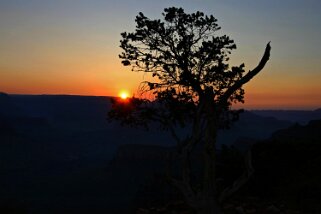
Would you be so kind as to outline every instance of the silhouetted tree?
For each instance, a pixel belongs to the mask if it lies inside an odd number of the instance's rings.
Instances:
[[[255,69],[246,72],[243,65],[228,67],[228,56],[235,47],[234,41],[225,35],[220,36],[216,34],[220,28],[212,15],[208,16],[200,12],[188,14],[181,8],[172,7],[164,9],[163,20],[157,19],[153,20],[148,18],[141,12],[136,18],[136,31],[131,33],[123,32],[120,46],[124,51],[119,55],[124,66],[131,66],[133,71],[140,71],[150,73],[155,78],[155,82],[147,81],[141,83],[141,92],[148,92],[154,94],[154,100],[133,97],[126,102],[113,100],[113,108],[109,114],[110,119],[119,119],[123,124],[148,127],[149,122],[156,121],[160,123],[162,127],[169,130],[176,141],[182,163],[181,178],[174,178],[168,169],[167,175],[171,184],[177,187],[183,195],[187,203],[199,213],[205,214],[216,213],[222,213],[219,204],[244,184],[253,171],[251,167],[250,158],[246,159],[248,170],[230,187],[218,192],[216,185],[215,160],[215,149],[217,133],[220,128],[227,128],[231,122],[238,117],[238,111],[231,111],[231,103],[244,102],[244,91],[242,86],[249,81],[263,69],[270,56],[270,46],[268,42],[263,57]],[[191,171],[190,154],[196,146],[201,146],[203,151],[203,174],[196,188],[191,181]],[[177,132],[177,127],[187,125],[192,129],[187,136],[181,137]]]

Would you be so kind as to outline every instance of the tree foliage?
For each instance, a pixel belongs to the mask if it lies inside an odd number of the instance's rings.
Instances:
[[[124,51],[120,56],[124,65],[132,65],[133,71],[142,71],[151,73],[160,81],[147,84],[149,90],[159,89],[174,92],[177,96],[185,94],[190,96],[181,97],[186,100],[196,95],[197,97],[206,88],[212,87],[215,93],[215,98],[217,101],[230,85],[241,78],[244,72],[244,64],[230,69],[227,63],[229,54],[236,46],[233,41],[227,36],[217,36],[216,33],[220,28],[217,24],[217,20],[212,16],[207,16],[200,12],[190,14],[186,14],[182,8],[169,8],[164,10],[164,21],[159,20],[150,20],[141,13],[135,18],[137,24],[135,33],[122,33],[121,47]],[[243,90],[239,89],[233,93],[234,96],[230,97],[230,101],[243,101]]]
[[[109,114],[109,118],[121,120],[125,124],[147,127],[150,121],[157,121],[165,128],[170,130],[177,144],[182,156],[182,178],[179,180],[171,178],[172,183],[178,187],[192,207],[209,206],[211,200],[224,197],[218,194],[215,184],[215,149],[217,130],[228,127],[230,122],[237,118],[239,111],[231,111],[231,104],[244,101],[244,90],[242,86],[249,81],[263,69],[270,56],[270,46],[268,42],[263,56],[257,67],[246,72],[244,64],[230,67],[228,63],[230,52],[236,48],[234,41],[225,35],[219,35],[220,28],[214,16],[198,12],[188,14],[181,8],[170,7],[163,10],[163,19],[149,19],[143,13],[139,13],[135,21],[137,25],[135,31],[122,33],[121,47],[123,51],[119,56],[124,66],[130,66],[133,71],[150,73],[155,81],[143,81],[140,89],[142,93],[148,92],[153,94],[156,99],[150,100],[134,97],[125,102],[114,100],[112,110]],[[202,181],[202,188],[197,192],[192,188],[190,178],[190,153],[196,145],[202,145],[204,152],[204,177]],[[187,136],[180,138],[175,131],[177,126],[182,126],[190,124],[191,130]],[[226,195],[235,190],[234,186],[231,190],[225,189],[222,193]]]

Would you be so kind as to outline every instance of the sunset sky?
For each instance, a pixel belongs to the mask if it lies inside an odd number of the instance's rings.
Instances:
[[[123,67],[117,55],[122,51],[119,47],[120,33],[124,31],[133,31],[135,24],[134,19],[138,12],[142,12],[147,16],[153,18],[161,18],[161,13],[165,7],[175,6],[184,8],[186,12],[202,11],[207,14],[212,14],[218,19],[218,23],[222,28],[221,32],[228,35],[237,43],[237,48],[231,56],[231,64],[237,65],[244,62],[247,70],[254,68],[262,56],[266,44],[270,41],[272,47],[271,58],[264,70],[245,87],[246,93],[245,108],[258,109],[313,109],[321,107],[321,0],[221,0],[90,0],[0,0],[0,91],[15,94],[68,94],[117,96],[121,90],[128,90],[130,94],[136,93],[139,83],[147,77],[142,73],[132,73],[129,67]]]

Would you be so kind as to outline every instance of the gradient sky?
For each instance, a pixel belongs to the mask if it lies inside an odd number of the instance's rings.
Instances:
[[[119,47],[120,33],[124,31],[133,31],[135,24],[134,19],[138,12],[143,12],[147,17],[158,18],[165,7],[175,6],[182,7],[188,12],[202,11],[208,14],[212,14],[218,19],[218,23],[222,28],[221,32],[228,35],[235,40],[238,48],[231,56],[231,64],[245,63],[247,69],[252,69],[259,61],[263,53],[266,43],[270,41],[272,47],[271,58],[264,70],[254,79],[246,85],[246,108],[293,109],[313,109],[321,106],[321,0],[315,0],[227,0],[221,1],[211,0],[71,0],[0,0],[0,91],[18,94],[70,94],[93,95],[117,95],[121,89],[126,89],[131,93],[135,93],[140,82],[146,78],[143,73],[132,73],[129,67],[123,67],[117,55],[122,51]]]

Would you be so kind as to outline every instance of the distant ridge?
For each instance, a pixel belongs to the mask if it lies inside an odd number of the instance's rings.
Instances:
[[[321,108],[318,108],[314,110],[252,110],[250,111],[258,115],[266,117],[273,117],[280,120],[286,120],[299,123],[302,124],[307,124],[309,121],[314,120],[321,119]]]
[[[1,92],[0,93],[0,117],[6,118],[11,117],[20,117],[24,114],[23,113],[20,108],[17,107],[14,103],[11,96],[5,93]]]
[[[73,94],[9,94],[3,93],[9,96],[31,96],[29,97],[34,96],[45,96],[50,97],[48,96],[57,97],[110,97],[110,98],[115,96],[109,96],[105,95],[107,96],[99,95],[89,95]]]
[[[321,131],[320,133],[321,127],[321,120],[312,120],[306,125],[304,125],[296,124],[286,129],[283,129],[278,131],[273,134],[272,135],[271,139],[273,140],[282,141],[287,141],[300,142],[305,143],[303,142],[316,143],[321,143]]]

